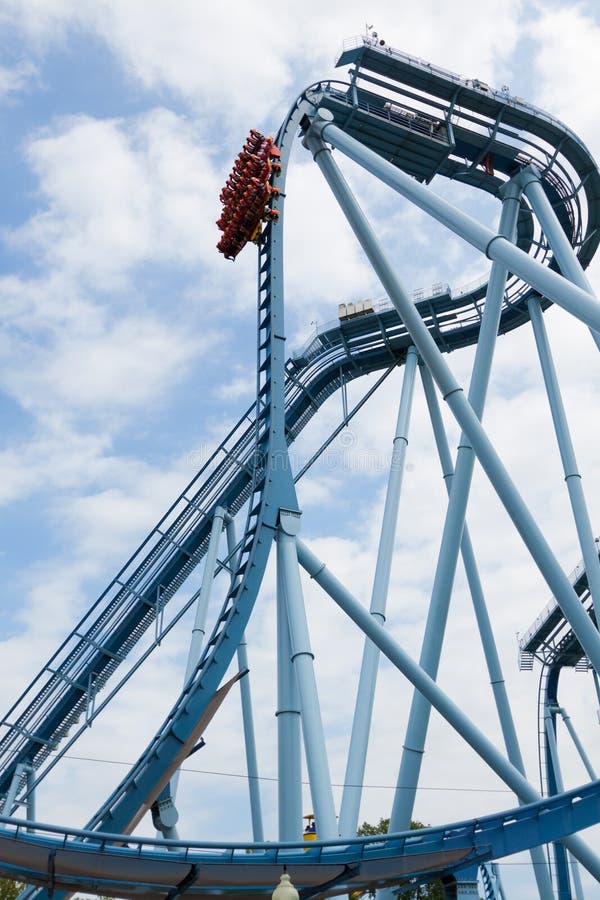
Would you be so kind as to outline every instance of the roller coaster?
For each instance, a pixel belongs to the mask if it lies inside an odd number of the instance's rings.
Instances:
[[[28,883],[23,897],[61,896],[80,889],[105,895],[173,899],[185,893],[206,897],[269,897],[285,868],[304,899],[377,889],[387,897],[441,877],[448,897],[470,896],[480,866],[486,898],[505,896],[492,862],[524,849],[530,851],[539,895],[544,899],[572,897],[572,856],[600,883],[600,858],[577,833],[600,822],[600,785],[589,762],[590,784],[564,792],[552,737],[558,706],[556,687],[560,666],[580,664],[600,672],[600,640],[594,614],[594,597],[600,593],[600,564],[542,314],[554,302],[586,326],[600,348],[600,308],[584,273],[600,242],[600,172],[582,141],[565,125],[524,101],[395,50],[368,34],[346,43],[337,64],[349,68],[349,81],[316,81],[296,99],[271,145],[278,154],[246,237],[233,234],[237,183],[232,179],[222,224],[228,256],[237,256],[247,237],[258,245],[257,398],[0,722],[0,874]],[[404,372],[371,604],[368,610],[299,537],[301,514],[295,487],[327,447],[399,366]],[[194,634],[183,691],[144,753],[83,829],[64,829],[35,821],[34,797],[46,777],[191,608],[195,608]],[[565,574],[508,474],[481,423],[496,337],[528,323],[533,328],[583,560],[574,578]],[[541,717],[544,797],[528,781],[465,517],[475,458],[479,461],[549,588],[552,603],[520,643],[522,660],[542,659]],[[317,330],[306,346],[285,360],[283,245],[286,178],[292,145],[298,135],[319,168],[386,293],[384,302],[342,303],[338,320]],[[416,371],[420,372],[449,499],[419,663],[413,660],[385,628],[386,603]],[[406,292],[336,163],[333,147],[480,251],[491,263],[488,279],[455,293],[444,282],[414,296]],[[254,837],[248,844],[183,843],[177,834],[176,776],[236,682],[241,687]],[[336,815],[299,571],[301,566],[365,635],[341,809]],[[489,816],[416,832],[409,829],[432,706],[514,792],[520,806]],[[278,834],[276,842],[263,839],[245,638],[273,544],[277,554]],[[414,688],[388,835],[356,837],[378,662],[382,652]],[[462,554],[505,746],[501,752],[436,682],[455,570]],[[299,472],[293,473],[287,449],[336,390],[344,396],[344,418]],[[501,202],[498,232],[474,220],[429,189],[435,175],[487,192]],[[476,345],[468,395],[451,374],[443,354]],[[319,839],[302,841],[302,741]],[[231,585],[210,631],[206,619],[214,577],[225,570]],[[463,431],[454,464],[440,411],[440,395]],[[348,409],[346,385],[370,375],[363,398]],[[202,586],[183,600],[181,587],[203,560]],[[150,839],[131,834],[148,811],[160,836]],[[218,557],[222,531],[227,533],[227,553]],[[235,522],[246,521],[238,541]]]

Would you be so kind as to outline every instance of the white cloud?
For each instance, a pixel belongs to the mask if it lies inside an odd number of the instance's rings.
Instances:
[[[45,272],[39,277],[25,277],[11,275],[0,278],[0,294],[2,298],[1,319],[11,339],[6,341],[5,352],[10,353],[12,348],[12,339],[16,336],[22,339],[36,334],[44,340],[69,333],[74,338],[89,331],[101,327],[105,311],[82,294],[77,283],[58,272]]]
[[[214,252],[214,224],[206,216],[207,204],[213,201],[216,183],[208,159],[198,167],[201,151],[192,125],[168,111],[157,109],[130,123],[76,117],[53,124],[44,136],[36,135],[27,146],[28,158],[39,180],[39,196],[44,206],[15,232],[4,231],[5,245],[36,257],[37,276],[6,275],[0,282],[2,301],[0,379],[5,390],[33,419],[33,436],[19,449],[5,451],[4,462],[14,474],[7,494],[13,497],[43,481],[35,471],[53,472],[52,483],[63,483],[64,460],[73,447],[106,445],[115,430],[123,427],[130,413],[147,405],[160,406],[172,388],[185,378],[194,359],[218,339],[205,328],[194,334],[172,315],[174,306],[194,310],[184,290],[173,291],[151,310],[151,303],[133,283],[132,272],[143,263],[198,269],[200,258]],[[104,437],[101,442],[87,434],[90,420],[103,421]]]
[[[105,434],[82,434],[65,425],[63,419],[48,416],[39,431],[30,438],[0,452],[0,472],[2,477],[1,504],[5,505],[25,497],[42,489],[70,490],[93,478],[103,467],[103,458],[111,443]]]
[[[535,3],[536,14],[528,24],[528,30],[535,41],[534,64],[537,77],[534,87],[539,104],[580,134],[586,143],[594,145],[600,140],[600,128],[598,123],[597,104],[590,84],[590,73],[595,71],[600,40],[600,23],[593,13],[593,7],[581,3],[547,6]]]
[[[93,560],[98,573],[104,571],[107,564],[113,565],[120,562],[124,548],[131,548],[150,531],[185,483],[185,473],[179,460],[169,471],[161,471],[137,460],[118,457],[105,461],[97,481],[97,489],[67,498],[52,511],[52,518],[59,527],[65,541],[73,540],[78,555],[84,560]]]
[[[68,20],[76,24],[77,20],[77,5],[70,0],[34,0],[30,3],[23,4],[10,0],[0,9],[0,19],[6,27],[13,27],[17,29],[23,29],[29,39],[33,41],[37,47],[45,47],[52,42],[61,40]]]
[[[233,370],[233,376],[228,380],[222,382],[216,389],[216,396],[220,399],[226,401],[239,401],[247,403],[251,403],[255,395],[256,386],[254,378],[250,376],[248,372],[244,371],[241,366],[234,365]]]
[[[365,261],[360,246],[346,225],[345,219],[317,168],[311,161],[301,158],[290,170],[287,186],[285,249],[286,299],[291,309],[301,311],[304,328],[312,317],[323,311],[330,317],[337,312],[337,303],[343,299],[358,298],[369,294],[377,283]]]
[[[5,102],[13,99],[15,94],[18,94],[27,90],[35,79],[38,72],[37,67],[30,61],[24,60],[11,67],[0,65],[0,98],[3,98]]]
[[[263,6],[256,1],[225,6],[200,7],[191,0],[183,0],[174,6],[159,0],[131,0],[126,4],[105,0],[81,4],[68,0],[37,0],[24,6],[15,0],[8,0],[3,14],[7,22],[23,30],[39,47],[83,30],[103,39],[131,76],[149,90],[170,90],[200,112],[220,117],[221,124],[246,122],[249,105],[258,122],[274,105],[283,109],[293,98],[297,71],[301,71],[305,82],[332,74],[331,61],[344,39],[364,31],[364,7],[356,0],[346,3],[343,9],[325,8],[313,0],[299,8],[292,5],[278,10],[278,16],[265,18]],[[503,67],[519,35],[520,0],[489,3],[484,17],[474,0],[463,0],[460,6],[442,7],[433,0],[428,0],[418,8],[400,8],[389,0],[372,3],[368,15],[388,43],[471,76],[504,80]],[[462,22],[469,19],[470,41],[462,41]],[[452,33],[459,39],[449,42]]]
[[[40,412],[52,405],[59,409],[88,417],[96,417],[108,414],[117,416],[121,410],[138,407],[147,402],[159,399],[182,374],[187,364],[202,346],[202,342],[176,330],[169,330],[150,317],[136,319],[132,317],[81,337],[77,343],[59,340],[48,350],[32,354],[24,365],[26,347],[22,348],[21,364],[17,370],[4,372],[4,384],[26,409]]]
[[[0,285],[3,328],[0,349],[2,386],[26,413],[27,433],[9,430],[0,461],[2,495],[7,504],[37,491],[39,525],[51,529],[57,544],[51,559],[33,560],[19,572],[22,632],[2,645],[16,682],[33,673],[95,592],[177,492],[184,473],[237,419],[231,407],[254,387],[254,373],[246,374],[241,339],[250,344],[255,272],[252,248],[232,267],[215,254],[218,193],[247,127],[262,119],[275,126],[293,95],[307,80],[327,74],[342,37],[363,30],[363,8],[352,0],[341,10],[309,5],[280,8],[274,18],[256,3],[205,9],[194,3],[5,2],[0,15],[17,30],[43,75],[43,56],[84,38],[103,41],[127,74],[121,89],[143,86],[149,109],[129,118],[96,119],[94,111],[56,121],[48,108],[43,129],[29,134],[26,158],[37,181],[36,210],[14,234],[3,232],[5,253],[19,252]],[[589,77],[598,27],[583,7],[541,9],[528,2],[441,5],[427,0],[417,10],[377,1],[368,14],[387,41],[447,67],[500,85],[519,53],[520,32],[530,37],[537,98],[588,138],[597,139]],[[352,450],[299,485],[304,537],[364,603],[368,605],[399,382],[391,378],[352,424]],[[568,571],[579,557],[532,345],[522,329],[499,340],[485,424]],[[311,320],[335,318],[337,301],[380,291],[314,166],[300,150],[288,183],[286,269],[292,329],[305,334]],[[525,629],[548,598],[548,591],[479,470],[475,479],[468,517],[530,773],[535,778],[535,678],[515,672],[515,631]],[[420,391],[417,386],[390,592],[388,626],[414,656],[418,656],[447,500]],[[334,778],[341,781],[362,640],[313,584],[304,584]],[[399,264],[409,289],[439,278],[460,284],[474,273],[473,260],[377,185],[351,172],[358,194]],[[498,789],[498,782],[434,717],[424,773],[417,816],[434,823],[511,805],[511,795],[468,791]],[[548,317],[592,510],[598,506],[597,427],[592,413],[598,378],[597,354],[582,329],[555,310]],[[99,722],[83,746],[94,756],[134,758],[157,725],[146,713],[150,694],[164,711],[181,685],[176,659],[185,655],[186,640],[180,635],[161,650],[163,662],[116,704],[113,724]],[[440,680],[475,720],[499,740],[465,584],[459,566]],[[383,664],[376,703],[367,781],[363,816],[375,820],[389,811],[411,691],[389,664]],[[274,775],[274,572],[270,566],[249,630],[262,774]],[[181,792],[185,835],[247,836],[245,784],[190,775],[190,790]],[[176,409],[165,428],[173,427],[182,393],[199,453],[151,463],[126,443],[149,407]],[[72,782],[86,799],[82,813],[59,775],[41,802],[68,821],[83,820],[118,779],[105,764],[97,778],[74,764]],[[237,701],[231,700],[214,721],[207,749],[193,759],[194,765],[226,773],[243,772]],[[584,740],[597,750],[592,690],[583,677],[564,680],[567,702],[581,718]],[[304,460],[340,420],[341,402],[335,396],[293,448]],[[453,354],[449,361],[464,386],[468,383],[472,353]],[[276,833],[273,791],[266,789],[269,835]],[[570,784],[582,775],[569,757],[564,770]],[[196,382],[196,360],[204,351],[202,382]],[[161,304],[155,276],[168,286]],[[36,271],[21,267],[35,257]],[[351,398],[365,388],[350,384]],[[14,693],[4,684],[6,706]],[[179,112],[164,108],[175,98]]]
[[[196,265],[213,257],[216,231],[212,217],[218,215],[218,182],[208,148],[188,121],[164,109],[156,109],[129,123],[78,116],[60,121],[46,135],[34,137],[27,149],[28,160],[39,181],[39,193],[44,205],[29,221],[6,239],[29,251],[37,250],[50,268],[59,268],[66,275],[105,290],[121,286],[133,268],[145,262]]]

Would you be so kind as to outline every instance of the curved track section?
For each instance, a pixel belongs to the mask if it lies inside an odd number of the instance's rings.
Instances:
[[[221,505],[235,515],[249,498],[257,459],[256,441],[262,449],[269,438],[265,417],[250,407],[80,622],[3,718],[0,745],[0,794],[6,795],[18,764],[34,764],[38,780],[58,761],[53,753],[82,718],[83,722],[68,741],[68,747],[106,706],[98,696],[144,634],[155,625],[156,639],[147,652],[151,651],[193,602],[193,597],[168,623],[162,622],[167,606],[206,553],[214,508]],[[403,364],[410,341],[406,328],[391,305],[383,300],[373,312],[327,325],[285,363],[285,444],[291,444],[327,399],[346,382]],[[453,297],[447,289],[416,302],[423,318],[443,349],[449,351],[477,342],[481,318],[479,307],[485,295],[485,283]],[[519,306],[507,304],[502,323],[503,331],[517,327],[527,316]],[[127,675],[109,695],[109,700],[125,682]]]
[[[600,240],[600,173],[584,145],[566,126],[531,106],[473,86],[456,76],[397,52],[383,52],[363,40],[343,53],[338,64],[354,63],[356,76],[350,85],[331,81],[308,89],[303,96],[332,110],[339,126],[420,179],[429,180],[435,172],[497,194],[504,180],[525,163],[535,162],[542,172],[543,185],[583,265],[588,264]],[[32,765],[42,778],[48,758],[83,717],[77,736],[105,706],[97,697],[143,635],[154,625],[158,644],[165,630],[164,609],[206,553],[214,508],[219,504],[235,515],[251,495],[256,461],[263,458],[269,435],[263,404],[269,393],[264,384],[259,389],[258,418],[254,406],[247,410],[219,447],[0,722],[0,798],[7,795],[17,764]],[[291,443],[328,396],[348,380],[403,362],[410,339],[394,308],[384,305],[376,312],[333,324],[319,332],[304,350],[285,364],[286,444]],[[418,300],[416,305],[441,349],[447,352],[477,342],[487,284],[453,294],[446,290]],[[528,321],[527,301],[536,291],[513,276],[507,285],[499,331],[508,331]],[[545,241],[535,233],[530,210],[523,201],[518,228],[518,245],[555,267]],[[282,229],[268,228],[260,262],[270,279],[270,238]],[[419,169],[416,162],[435,151],[438,168]],[[492,154],[494,175],[482,168],[481,160]],[[441,125],[437,134],[428,134],[433,120]],[[484,130],[492,136],[482,144]]]
[[[236,558],[229,561],[236,577],[198,666],[167,719],[136,765],[89,823],[88,830],[125,834],[133,829],[196,740],[252,612],[277,524],[279,508],[297,509],[292,474],[272,479],[274,457],[287,459],[287,447],[331,393],[346,380],[403,363],[410,339],[396,312],[387,308],[323,329],[300,354],[284,363],[282,224],[268,224],[259,253],[258,290],[258,377],[256,406],[246,414],[2,721],[4,732],[0,745],[0,791],[5,797],[20,762],[40,768],[82,714],[89,722],[100,710],[95,697],[150,625],[157,623],[156,644],[164,634],[163,611],[206,551],[213,509],[220,504],[235,514],[248,502],[247,526]],[[459,78],[393,51],[387,55],[364,41],[341,56],[339,64],[355,63],[352,81],[341,90],[337,82],[312,86],[298,99],[275,140],[282,151],[282,186],[292,141],[304,114],[317,104],[332,109],[337,125],[424,182],[439,173],[496,193],[504,182],[522,166],[535,162],[542,171],[542,183],[583,266],[588,263],[600,240],[600,175],[583,144],[566,127],[531,107],[470,86]],[[417,305],[439,347],[445,351],[477,342],[485,284],[453,297],[448,291],[423,300]],[[518,849],[560,837],[600,819],[596,783],[573,796],[567,795],[512,813],[508,825],[523,813],[530,826]],[[120,889],[94,875],[97,859],[88,834],[78,833],[74,875],[58,881],[56,848],[45,855],[47,876],[40,880],[49,887],[90,884],[110,895]],[[527,320],[526,301],[536,292],[515,278],[507,286],[500,328],[505,332]],[[536,232],[526,201],[522,203],[518,244],[552,267],[554,263],[545,240]],[[7,842],[25,853],[8,874],[36,881],[26,862],[35,847],[46,847],[45,840],[16,830]],[[489,849],[479,859],[497,857],[517,849],[498,843],[508,821],[491,816],[486,834]],[[204,864],[184,857],[187,869],[170,894],[173,898],[193,884]],[[408,837],[400,844],[379,840],[373,856],[387,847],[392,857],[407,853]],[[317,849],[320,891],[324,891],[324,848]],[[141,868],[152,866],[142,845],[136,844]],[[229,862],[247,869],[257,863],[230,855]],[[396,94],[413,105],[396,110]],[[343,865],[359,865],[354,855],[347,853]],[[429,161],[425,171],[416,171],[417,159]],[[119,849],[115,858],[129,859],[127,849]],[[357,86],[358,75],[370,87]],[[301,851],[304,862],[313,851]],[[479,823],[466,826],[477,832]]]
[[[5,797],[18,764],[33,764],[40,779],[57,758],[48,759],[79,721],[84,720],[69,741],[68,747],[107,705],[97,701],[100,693],[144,634],[155,625],[155,642],[148,648],[150,653],[191,604],[193,598],[166,624],[164,618],[166,607],[206,553],[214,508],[221,505],[235,515],[250,497],[257,461],[262,460],[269,434],[264,411],[250,406],[198,473],[0,722],[0,794]],[[384,301],[370,314],[332,323],[319,331],[304,348],[286,361],[284,371],[286,445],[291,444],[327,399],[347,381],[403,364],[410,341],[406,328],[391,305]],[[446,289],[416,303],[426,323],[442,349],[449,351],[477,342],[481,318],[479,307],[485,295],[485,283],[453,297]],[[508,331],[525,321],[526,315],[520,307],[507,304],[501,328]]]
[[[284,865],[303,898],[332,896],[355,890],[412,884],[427,875],[445,876],[467,866],[510,855],[530,847],[532,841],[549,842],[596,823],[600,817],[600,781],[557,797],[475,820],[400,834],[305,844],[232,844],[198,843],[182,845],[169,841],[170,852],[165,851],[163,842],[128,837],[127,846],[119,846],[123,836],[38,826],[36,836],[26,833],[27,824],[0,818],[0,873],[8,877],[20,877],[46,888],[48,892],[81,890],[117,896],[130,893],[148,900],[160,900],[184,893],[206,898],[243,895],[251,900],[271,895]]]
[[[558,682],[563,668],[588,670],[589,662],[582,647],[570,624],[566,621],[556,601],[553,597],[519,641],[519,661],[521,669],[532,671],[535,658],[541,663],[538,693],[538,748],[541,792],[545,795],[556,793],[556,785],[548,782],[548,763],[549,751],[544,723],[545,711],[549,706],[558,709]],[[584,563],[582,559],[570,575],[571,583],[592,621],[597,625],[597,618]],[[596,546],[600,554],[600,539],[596,539]],[[556,719],[556,712],[552,712],[553,723]]]
[[[287,477],[272,478],[272,469],[281,470],[281,459],[287,457],[284,406],[278,402],[284,391],[284,354],[283,296],[279,289],[282,284],[282,229],[269,225],[259,255],[258,278],[258,374],[256,418],[258,433],[254,451],[256,460],[245,534],[233,570],[232,586],[197,667],[169,716],[138,762],[90,822],[87,828],[129,833],[158,796],[175,770],[188,755],[199,736],[198,726],[212,701],[240,643],[259,589],[277,525],[280,508],[296,509],[297,505],[291,472],[287,467]],[[302,105],[297,105],[276,137],[282,160],[282,190],[292,141],[302,113]]]
[[[538,754],[541,792],[543,796],[551,796],[560,792],[562,781],[559,765],[558,748],[556,742],[558,714],[562,714],[558,696],[559,679],[563,668],[588,670],[589,662],[580,643],[569,624],[565,619],[556,601],[553,597],[519,642],[520,668],[532,670],[534,658],[541,662],[538,692]],[[571,574],[570,580],[590,618],[597,624],[597,619],[584,561],[582,559]],[[564,848],[560,843],[554,842],[553,855],[557,884],[565,895],[570,891],[568,859]],[[551,746],[548,735],[549,724],[554,738]],[[600,539],[596,539],[596,547],[600,553]]]
[[[497,91],[477,79],[466,79],[432,64],[388,47],[383,49],[367,37],[346,41],[337,66],[351,65],[351,85],[344,91],[333,86],[323,103],[334,111],[336,124],[419,180],[429,182],[436,173],[497,195],[504,180],[515,174],[525,165],[532,163],[541,171],[545,190],[584,267],[588,265],[600,242],[600,176],[596,163],[579,137],[567,126],[544,111],[505,91]]]

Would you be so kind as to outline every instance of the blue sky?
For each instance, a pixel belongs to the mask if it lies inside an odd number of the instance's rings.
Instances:
[[[0,5],[0,413],[3,421],[0,466],[3,595],[0,612],[5,670],[0,699],[7,707],[195,471],[195,467],[252,400],[254,377],[255,255],[248,247],[233,265],[217,254],[218,193],[250,127],[274,133],[295,95],[308,83],[331,75],[343,39],[365,30],[365,15],[390,44],[469,77],[475,76],[538,104],[569,124],[598,156],[600,149],[599,103],[594,91],[600,48],[600,19],[593,3],[463,0],[443,8],[431,0],[410,11],[390,2],[283,8],[237,1],[207,10],[195,2],[145,0],[4,0]],[[355,422],[350,463],[320,468],[300,492],[306,538],[368,603],[386,467],[360,461],[386,459],[400,382],[389,383]],[[289,177],[286,249],[287,324],[290,347],[301,345],[315,325],[335,318],[338,302],[382,294],[309,157],[298,147]],[[567,571],[579,560],[530,335],[524,331],[500,340],[486,423]],[[188,636],[183,631],[160,650],[160,658],[118,703],[110,722],[98,722],[76,752],[109,762],[85,764],[72,759],[39,796],[40,818],[81,825],[122,774],[114,761],[134,760],[174,697],[182,676]],[[535,676],[516,672],[515,632],[526,628],[547,600],[547,592],[485,482],[476,477],[470,517],[531,775],[535,781]],[[443,518],[444,496],[421,403],[416,405],[393,577],[393,626],[412,654],[417,653]],[[409,289],[444,280],[458,287],[485,272],[483,260],[348,164],[345,168]],[[249,827],[243,789],[238,713],[233,703],[223,710],[217,739],[193,759],[195,768],[226,773],[220,780],[196,774],[182,779],[183,835],[245,838]],[[512,805],[499,784],[435,722],[424,777],[416,815],[431,824]],[[598,506],[600,479],[596,460],[598,358],[585,329],[554,310],[548,318],[592,511]],[[339,709],[339,672],[355,677],[361,646],[328,603],[306,587],[335,781],[341,781],[350,710]],[[374,820],[389,810],[409,692],[384,665],[375,716],[378,733],[366,780],[383,786],[365,792],[364,817]],[[472,666],[482,667],[463,581],[459,574],[441,677],[452,696],[471,694],[471,714],[493,737],[498,735],[483,674],[472,691]],[[265,778],[275,775],[271,685],[273,572],[268,573],[252,636],[264,668],[255,677]],[[591,753],[600,750],[591,680],[580,674],[564,681]],[[306,455],[340,418],[340,400],[333,398],[295,450]],[[491,223],[498,213],[492,203],[441,185],[436,188]],[[468,351],[449,360],[459,379],[467,384],[472,355]],[[268,826],[274,834],[271,781],[264,782]],[[585,780],[575,765],[565,773],[570,784]],[[596,287],[599,281],[597,264],[589,270]]]

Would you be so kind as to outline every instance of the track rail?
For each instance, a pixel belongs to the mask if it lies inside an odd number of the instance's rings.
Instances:
[[[95,717],[95,702],[100,692],[144,634],[161,620],[167,605],[204,556],[208,543],[213,511],[219,504],[235,515],[249,499],[256,467],[267,435],[264,418],[251,406],[93,605],[0,722],[0,795],[6,795],[18,763],[32,763],[42,776],[44,764],[82,717],[81,732]],[[411,339],[394,309],[384,301],[372,313],[329,325],[319,331],[306,346],[285,363],[285,443],[292,443],[326,400],[346,382],[403,363]],[[485,283],[465,293],[433,295],[417,302],[417,308],[441,347],[448,352],[477,342],[481,317],[478,306],[485,295]],[[527,321],[525,301],[506,302],[500,330],[507,332]],[[162,629],[155,628],[155,645],[160,643]]]
[[[201,660],[169,716],[136,765],[89,824],[91,830],[128,832],[151,801],[166,760],[175,760],[206,709],[228,667],[253,608],[281,508],[297,508],[292,476],[271,480],[275,457],[287,459],[287,448],[327,398],[346,381],[402,363],[411,338],[395,312],[384,305],[374,312],[321,330],[305,349],[284,363],[282,228],[268,224],[259,253],[258,292],[258,377],[256,405],[249,409],[0,723],[4,733],[0,742],[0,794],[6,795],[19,762],[32,764],[42,776],[45,762],[81,715],[93,719],[95,697],[150,626],[156,624],[155,643],[160,641],[164,609],[206,552],[213,509],[219,504],[235,515],[248,503],[247,524],[238,556],[233,561],[234,581]],[[411,61],[423,82],[409,82],[408,96],[421,105],[426,92],[431,106],[442,110],[447,131],[447,150],[436,161],[435,172],[496,192],[512,171],[534,161],[541,169],[544,186],[584,266],[600,242],[600,176],[584,145],[566,128],[530,106],[510,111],[510,103],[495,99],[494,116],[483,97],[476,103],[465,88],[449,99],[447,75]],[[387,154],[387,141],[397,141],[405,126],[388,115],[383,100],[374,101],[372,91],[347,85],[344,92],[330,82],[312,86],[296,101],[276,140],[282,150],[283,173],[300,119],[310,106],[328,104],[340,125],[351,133],[357,128],[366,143]],[[417,302],[417,308],[441,349],[447,351],[477,342],[485,284],[468,292],[436,295]],[[526,302],[536,292],[515,278],[507,286],[500,329],[505,332],[527,321]],[[550,266],[555,265],[547,245],[535,231],[528,208],[523,201],[519,225],[519,245]],[[383,62],[372,48],[364,48],[358,62],[374,73]],[[498,174],[481,173],[480,165],[483,151],[493,152]],[[481,143],[481,124],[492,122],[493,142]],[[390,91],[390,71],[385,71],[386,82],[369,74],[367,80]],[[403,156],[396,164],[409,166]]]
[[[32,763],[42,777],[45,762],[82,718],[81,732],[95,717],[95,703],[99,693],[145,633],[155,625],[155,645],[159,645],[163,629],[156,628],[173,596],[201,561],[208,545],[213,511],[219,504],[235,515],[249,499],[257,464],[264,459],[267,431],[263,410],[250,407],[186,488],[0,722],[0,794],[6,795],[18,763]],[[333,323],[318,332],[304,349],[285,363],[285,444],[291,444],[328,398],[346,382],[403,363],[411,339],[394,309],[383,301],[372,314]],[[448,351],[476,342],[481,318],[478,307],[485,293],[485,285],[478,285],[474,290],[453,296],[448,293],[427,297],[416,303],[424,320],[443,348]],[[527,320],[523,304],[507,303],[501,328],[506,332]]]
[[[96,716],[96,698],[141,638],[154,626],[156,644],[160,643],[165,608],[206,553],[213,510],[219,504],[235,516],[249,499],[268,437],[264,400],[269,392],[259,386],[258,406],[250,407],[175,502],[0,722],[0,798],[6,795],[18,763],[32,764],[42,777],[46,761],[82,717],[85,721],[78,733]],[[569,129],[535,108],[473,90],[449,75],[394,52],[408,85],[391,85],[415,104],[415,89],[429,91],[429,100],[454,131],[462,129],[460,148],[469,164],[458,169],[454,150],[445,160],[440,173],[496,192],[502,181],[479,167],[481,123],[502,120],[494,134],[496,158],[505,171],[531,159],[542,168],[545,187],[584,266],[600,241],[600,176],[586,148]],[[289,359],[285,366],[285,442],[290,445],[327,398],[346,381],[403,362],[410,338],[394,310],[384,305],[373,314],[335,323],[319,332],[301,354]],[[361,76],[370,87],[358,90],[354,99],[351,87],[334,81],[310,87],[303,96],[332,107],[338,120],[350,132],[360,127],[362,139],[379,146],[383,140],[397,139],[398,124],[372,89],[373,74],[391,62],[370,46],[359,43],[339,59],[362,64]],[[452,296],[448,292],[423,298],[416,305],[441,349],[449,351],[477,342],[486,283]],[[503,333],[527,322],[526,300],[535,292],[514,277],[507,286],[500,327]],[[535,235],[528,207],[523,204],[519,221],[518,244],[553,266],[547,246]],[[386,92],[391,81],[386,73]]]
[[[536,843],[549,843],[600,821],[600,780],[558,796],[473,820],[409,832],[323,842],[288,844],[197,843],[181,844],[128,836],[123,847],[123,835],[67,829],[0,818],[0,874],[9,877],[20,877],[51,890],[81,890],[117,896],[133,892],[153,900],[172,894],[186,880],[186,893],[206,898],[243,895],[250,898],[270,896],[284,864],[302,897],[323,896],[387,884],[403,884],[429,871],[441,877],[466,866],[518,853]],[[335,890],[328,891],[326,883],[335,880]]]

